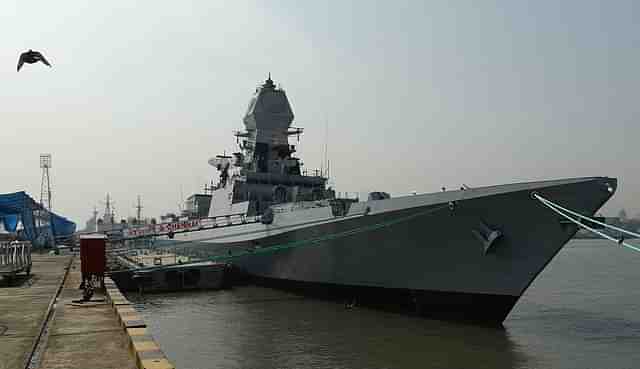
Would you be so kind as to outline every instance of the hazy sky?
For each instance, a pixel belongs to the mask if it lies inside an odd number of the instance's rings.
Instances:
[[[640,4],[636,1],[426,1],[404,2],[197,1],[2,1],[0,5],[0,119],[2,126],[0,193],[25,190],[38,199],[40,191],[39,153],[52,152],[53,209],[83,225],[95,205],[101,209],[107,191],[115,198],[118,218],[134,215],[135,196],[142,195],[146,216],[176,210],[182,197],[198,191],[216,174],[206,159],[236,146],[232,131],[243,128],[241,119],[252,91],[269,73],[286,89],[296,117],[294,125],[306,128],[298,152],[308,168],[320,167],[328,118],[330,168],[338,191],[431,192],[465,183],[471,186],[579,176],[618,176],[620,189],[604,211],[615,214],[622,206],[632,215],[640,211],[639,128]],[[27,65],[16,74],[17,55],[30,48],[42,51],[54,66]]]

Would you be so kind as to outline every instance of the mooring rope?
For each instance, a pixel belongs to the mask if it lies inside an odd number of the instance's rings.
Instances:
[[[455,208],[455,203],[448,203],[437,207],[432,208],[419,212],[384,222],[381,222],[354,228],[345,231],[328,234],[318,237],[262,247],[233,253],[232,255],[220,255],[204,258],[196,261],[179,264],[184,265],[195,264],[209,261],[216,262],[224,262],[249,255],[266,254],[274,253],[282,250],[306,247],[317,245],[329,240],[333,240],[362,233],[376,230],[387,227],[413,219],[435,213],[443,209],[449,208],[450,209]],[[159,267],[149,267],[144,270],[151,270]]]
[[[434,213],[445,208],[450,208],[451,204],[446,204],[435,208],[430,209],[403,217],[384,222],[377,223],[356,228],[340,232],[329,234],[315,238],[291,242],[254,249],[250,251],[246,251],[228,256],[219,256],[210,258],[207,260],[216,261],[221,261],[233,259],[248,255],[272,253],[283,250],[312,246],[326,241],[333,240],[366,232],[372,231],[387,227],[413,219],[419,217]]]
[[[632,232],[612,225],[604,223],[563,207],[533,192],[532,196],[550,209],[573,223],[598,235],[604,238],[636,251],[640,252],[640,248],[629,244],[623,240],[624,238],[617,239],[611,236],[597,230],[573,218],[566,214],[567,213],[577,217],[613,230],[636,237],[640,237],[637,233]]]
[[[637,238],[640,238],[640,234],[617,227],[613,225],[598,221],[598,220],[585,216],[554,203],[549,200],[544,198],[537,194],[534,195],[543,202],[549,203],[553,206],[582,219],[585,219],[596,224],[630,235]]]

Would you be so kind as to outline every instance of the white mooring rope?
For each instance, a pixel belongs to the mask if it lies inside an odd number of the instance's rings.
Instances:
[[[596,224],[598,224],[607,228],[615,230],[625,234],[640,238],[639,234],[608,224],[599,221],[565,208],[546,199],[536,193],[532,193],[532,196],[550,209],[577,225],[590,231],[604,238],[636,251],[640,252],[640,248],[629,244],[624,241],[624,238],[618,239],[615,238],[586,225],[564,213],[565,212],[581,219],[587,220]]]

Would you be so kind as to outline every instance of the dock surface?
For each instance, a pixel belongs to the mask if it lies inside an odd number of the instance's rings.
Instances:
[[[129,340],[110,304],[106,301],[79,306],[71,301],[81,299],[82,291],[78,289],[81,281],[80,260],[69,256],[54,256],[33,254],[32,278],[26,277],[14,280],[11,286],[0,284],[0,369],[20,369],[25,368],[40,334],[41,328],[51,305],[51,315],[46,331],[40,341],[41,345],[36,352],[36,367],[43,369],[63,368],[68,369],[81,368],[104,369],[136,369],[136,361],[129,351]],[[53,304],[52,302],[63,281],[58,300]],[[105,297],[97,292],[93,299],[98,300]],[[70,265],[69,271],[65,278],[66,268]]]
[[[79,300],[82,294],[78,288],[81,282],[80,262],[79,258],[75,258],[63,287],[58,301],[40,368],[45,369],[73,369],[77,368],[108,369],[136,369],[135,362],[128,349],[129,342],[111,306],[106,300],[102,303],[76,304],[72,304],[72,300]],[[104,295],[98,292],[94,295],[93,300],[105,299]]]
[[[33,262],[30,279],[25,276],[17,276],[9,286],[6,280],[0,280],[0,369],[9,369],[24,368],[26,363],[31,354],[34,345],[40,333],[41,327],[52,301],[65,274],[65,269],[69,263],[71,256],[52,256],[35,254],[31,257]]]

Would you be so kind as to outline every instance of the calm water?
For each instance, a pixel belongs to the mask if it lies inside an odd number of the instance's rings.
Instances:
[[[577,240],[569,243],[537,279],[504,323],[504,329],[486,328],[436,321],[360,308],[348,310],[341,304],[303,298],[276,290],[253,287],[242,287],[231,290],[139,296],[131,295],[157,341],[178,369],[233,368],[498,368],[640,368],[640,253],[597,240]]]

